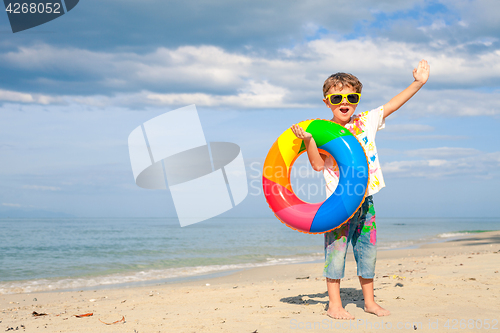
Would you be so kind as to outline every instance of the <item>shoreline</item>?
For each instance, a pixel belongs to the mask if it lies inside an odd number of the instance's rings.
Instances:
[[[125,288],[78,291],[0,295],[0,323],[4,329],[24,326],[28,332],[42,330],[49,332],[134,332],[255,332],[289,332],[292,328],[313,331],[333,330],[339,322],[324,315],[328,301],[321,263],[313,263],[266,266],[242,270],[228,275],[190,281]],[[479,331],[479,323],[496,321],[499,328],[500,278],[498,263],[500,259],[500,231],[475,234],[444,242],[423,245],[417,249],[379,251],[375,281],[375,300],[392,312],[391,316],[380,318],[364,312],[362,296],[352,256],[348,255],[345,277],[341,285],[341,293],[345,309],[357,317],[354,330],[358,332],[373,332],[375,327],[367,327],[368,323],[386,328],[390,325],[413,323],[420,332],[447,331],[446,320],[451,331],[453,320],[464,320],[474,326],[470,331]],[[41,317],[32,317],[32,311],[48,314]],[[92,313],[90,317],[78,318],[73,315]],[[122,319],[126,322],[105,325]]]
[[[164,270],[184,270],[209,269],[208,272],[149,279],[139,280],[128,279],[131,281],[104,283],[97,283],[93,285],[85,285],[61,287],[54,287],[51,289],[41,289],[29,290],[31,287],[26,284],[42,281],[47,284],[57,284],[63,281],[71,281],[101,279],[118,279],[126,275],[101,275],[82,277],[54,278],[31,280],[10,281],[2,283],[27,283],[22,287],[15,287],[18,291],[0,293],[1,295],[40,293],[74,292],[76,291],[101,290],[127,288],[146,287],[161,284],[172,284],[209,279],[232,274],[261,267],[269,267],[287,265],[296,265],[312,263],[323,263],[324,259],[322,254],[309,254],[294,257],[276,258],[272,258],[278,262],[272,263],[260,262],[239,264],[207,266],[185,267],[176,267]],[[439,244],[471,237],[490,232],[500,232],[500,230],[495,231],[473,231],[453,232],[448,236],[440,238],[440,234],[424,240],[414,240],[415,243],[407,246],[378,249],[378,258],[392,257],[394,255],[384,255],[383,253],[387,251],[396,251],[413,250],[427,247],[433,244]],[[354,261],[352,254],[352,247],[349,245],[348,252],[347,261]],[[214,268],[217,266],[235,266],[235,268]],[[144,272],[129,272],[129,276],[137,275]]]

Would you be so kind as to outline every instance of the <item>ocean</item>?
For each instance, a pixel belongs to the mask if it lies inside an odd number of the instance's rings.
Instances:
[[[176,218],[72,218],[16,219],[0,219],[0,294],[110,287],[118,285],[139,285],[182,280],[260,266],[323,261],[323,236],[300,233],[287,227],[274,218],[215,218],[181,229]],[[377,218],[378,250],[416,247],[423,243],[437,242],[466,234],[500,229],[500,218]]]

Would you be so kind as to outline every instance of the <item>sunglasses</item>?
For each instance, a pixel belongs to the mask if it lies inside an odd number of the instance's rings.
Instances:
[[[337,105],[341,103],[345,97],[349,103],[352,104],[358,104],[360,99],[361,94],[359,93],[351,93],[349,94],[331,94],[326,96],[326,99],[329,100],[331,105]]]

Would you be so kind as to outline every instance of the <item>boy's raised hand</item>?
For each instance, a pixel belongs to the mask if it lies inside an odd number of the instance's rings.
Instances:
[[[296,125],[292,125],[291,128],[292,132],[300,139],[308,139],[312,138],[312,135],[304,130],[303,128],[295,124]]]
[[[308,157],[312,167],[316,171],[322,171],[324,167],[324,161],[319,152],[316,145],[311,133],[306,132],[303,128],[296,124],[290,128],[297,138],[304,140],[305,145],[307,152]]]
[[[414,94],[420,90],[422,86],[426,83],[429,77],[430,67],[426,60],[421,60],[418,65],[413,71],[413,74],[415,81],[410,84],[407,88],[397,95],[384,105],[384,113],[383,115],[384,119],[391,114],[397,110],[411,98]]]
[[[422,84],[422,85],[426,83],[429,77],[430,67],[426,60],[421,60],[417,66],[417,68],[413,69],[413,76],[415,80],[416,81]]]

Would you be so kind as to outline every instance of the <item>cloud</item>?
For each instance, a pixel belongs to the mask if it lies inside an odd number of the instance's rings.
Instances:
[[[460,49],[472,56],[493,50],[489,46],[498,49],[499,45],[497,40],[491,43],[491,37],[495,38],[500,27],[498,17],[499,3],[492,0],[471,1],[467,0],[440,0],[438,1],[423,1],[414,4],[411,10],[401,11],[396,11],[394,15],[378,15],[379,22],[383,18],[384,24],[373,23],[369,25],[372,29],[365,30],[366,36],[374,36],[385,37],[395,41],[404,41],[411,40],[425,48],[444,51],[455,49]],[[481,43],[486,38],[486,43]]]
[[[331,20],[331,12],[316,8],[330,8],[331,4],[324,0],[315,0],[306,4],[281,1],[258,4],[243,1],[237,5],[224,0],[208,3],[186,2],[173,4],[155,0],[144,2],[124,1],[118,6],[116,1],[100,2],[89,0],[86,6],[79,7],[80,19],[92,16],[95,24],[74,31],[84,31],[89,35],[103,33],[109,45],[104,48],[77,37],[63,44],[46,35],[0,43],[0,75],[10,79],[0,83],[0,102],[45,104],[78,104],[102,107],[111,105],[142,107],[150,105],[175,106],[195,103],[207,107],[278,108],[321,106],[321,87],[324,79],[333,72],[343,71],[355,73],[365,85],[362,103],[383,104],[412,81],[411,70],[422,57],[431,63],[431,78],[421,93],[430,98],[418,105],[421,115],[440,114],[459,116],[498,115],[500,108],[498,88],[500,84],[500,44],[497,32],[500,25],[495,9],[499,6],[496,2],[486,0],[473,3],[464,0],[416,1],[400,2],[392,0],[373,2],[367,0],[336,7],[336,20]],[[91,14],[89,10],[97,7],[115,10],[117,17],[133,17],[144,25],[129,24],[128,20],[112,20],[100,12]],[[464,103],[462,94],[469,94],[474,89],[475,103]],[[89,25],[83,20],[76,23]],[[177,27],[172,30],[161,27]]]
[[[497,33],[500,28],[500,23],[498,19],[498,13],[499,5],[498,1],[492,0],[469,1],[467,0],[441,0],[439,1],[455,12],[457,16],[462,19],[458,22],[466,29],[462,31],[462,36],[456,36],[462,39],[488,35],[493,36],[497,36]]]
[[[0,205],[8,207],[14,207],[19,208],[17,207],[22,207],[22,205],[21,204],[9,203],[3,203]]]
[[[112,96],[103,96],[99,95],[89,96],[71,96],[71,95],[43,98],[28,98],[18,101],[27,104],[49,104],[48,101],[51,101],[53,105],[64,105],[68,107],[87,106],[94,108],[106,108],[114,106],[132,107],[157,106],[183,106],[193,104],[204,107],[211,107],[224,108],[229,107],[241,109],[296,108],[302,108],[313,107],[313,105],[304,103],[295,103],[287,101],[287,95],[290,93],[284,88],[273,86],[265,82],[258,83],[251,81],[246,87],[231,95],[218,95],[203,93],[155,93],[148,91],[142,91],[138,93],[124,94],[116,94]],[[8,102],[13,100],[7,98],[3,99],[0,93],[0,103],[3,101]],[[33,95],[23,94],[31,97]]]
[[[14,44],[35,40],[54,45],[77,45],[99,50],[120,49],[136,50],[141,49],[152,49],[162,46],[173,48],[186,45],[214,45],[233,50],[249,47],[267,50],[300,42],[305,38],[315,37],[317,31],[310,31],[310,26],[317,26],[318,30],[344,34],[360,28],[359,22],[377,22],[376,12],[390,13],[412,9],[423,0],[396,1],[392,0],[344,2],[340,5],[333,5],[329,0],[312,0],[305,2],[293,2],[282,0],[269,1],[259,0],[242,0],[237,2],[225,0],[201,1],[192,0],[176,1],[149,0],[145,1],[115,0],[102,1],[98,0],[87,0],[84,5],[80,4],[77,10],[71,12],[71,17],[56,21],[31,31],[42,32],[64,31],[68,38],[61,38],[56,34],[17,35]],[[0,24],[7,31],[7,24]]]
[[[399,142],[404,141],[404,142],[411,141],[415,142],[418,141],[433,141],[437,142],[447,140],[454,140],[452,141],[470,139],[470,136],[462,135],[445,135],[441,134],[431,135],[425,134],[427,135],[404,135],[402,132],[401,135],[378,136],[378,140],[382,140],[395,142]]]
[[[458,176],[485,179],[489,179],[499,175],[500,159],[500,152],[487,153],[467,148],[453,148],[444,147],[432,149],[421,149],[407,152],[408,155],[424,158],[420,160],[412,160],[388,162],[382,165],[382,169],[384,173],[393,177],[418,177],[427,178],[454,177]]]
[[[31,103],[35,102],[35,100],[31,94],[27,94],[18,92],[2,90],[0,90],[0,100],[4,101],[15,102]]]
[[[143,54],[124,52],[98,52],[75,48],[59,48],[47,45],[37,45],[32,47],[20,47],[16,52],[8,52],[0,56],[1,60],[21,71],[40,73],[35,85],[41,81],[50,84],[54,89],[57,85],[59,93],[80,91],[87,95],[103,94],[145,90],[160,92],[168,91],[173,93],[214,92],[221,94],[236,91],[243,88],[252,78],[252,71],[260,67],[266,59],[227,52],[215,46],[189,46],[171,49],[161,47],[149,53]],[[82,91],[80,87],[84,82],[89,84]],[[57,73],[66,73],[62,77]]]
[[[21,188],[26,189],[28,189],[46,191],[58,191],[63,190],[59,187],[49,186],[31,185],[25,185]]]
[[[405,108],[409,110],[414,117],[427,116],[443,116],[460,117],[483,116],[494,116],[500,114],[500,88],[490,92],[477,91],[464,89],[445,89],[437,91],[423,88],[419,93],[418,97],[412,100]]]
[[[215,46],[187,46],[171,49],[160,47],[148,53],[118,52],[100,52],[74,48],[61,48],[43,44],[30,47],[23,47],[0,55],[0,59],[4,64],[21,72],[37,73],[37,79],[23,86],[23,90],[32,87],[32,91],[12,90],[0,90],[0,101],[47,104],[70,103],[81,103],[85,105],[122,105],[127,106],[144,104],[177,105],[194,103],[208,106],[277,107],[308,107],[312,105],[321,106],[321,85],[328,75],[339,70],[355,73],[365,84],[364,100],[370,103],[384,103],[412,81],[411,70],[424,55],[431,63],[431,78],[421,94],[428,96],[419,106],[420,113],[442,113],[461,116],[492,115],[498,114],[500,109],[500,94],[496,92],[474,92],[474,103],[464,103],[463,97],[471,94],[470,90],[456,88],[462,86],[481,88],[500,85],[500,53],[495,50],[478,56],[477,61],[469,61],[470,55],[451,49],[444,53],[422,48],[413,43],[367,38],[347,41],[333,35],[325,37],[289,48],[281,49],[277,55],[267,56],[251,53],[231,52]],[[13,86],[19,86],[14,79]]]
[[[438,30],[443,29],[447,27],[447,25],[443,19],[439,19],[435,21],[429,26],[418,27],[418,29],[424,31],[424,32],[428,32],[430,30]]]
[[[392,126],[390,126],[386,129],[383,131],[388,132],[401,132],[405,133],[412,132],[429,132],[434,131],[435,128],[433,126],[421,124],[392,124]]]
[[[428,84],[390,120],[402,124],[387,127],[378,137],[382,148],[393,150],[382,170],[389,177],[445,177],[451,185],[458,177],[489,178],[498,176],[498,153],[486,153],[483,139],[495,142],[494,121],[500,113],[500,19],[498,1],[440,0],[399,1],[395,0],[343,2],[340,7],[325,0],[302,2],[272,1],[181,1],[86,0],[65,19],[57,20],[21,35],[4,34],[0,40],[0,104],[2,110],[4,177],[9,189],[53,202],[54,207],[64,205],[83,214],[80,194],[89,195],[88,203],[97,210],[96,199],[124,184],[131,187],[127,148],[119,144],[137,124],[176,107],[196,103],[213,116],[218,108],[236,111],[221,113],[214,121],[212,132],[222,141],[230,134],[247,143],[244,155],[265,156],[269,145],[290,122],[326,112],[321,100],[321,87],[326,76],[339,71],[353,72],[365,86],[359,110],[371,109],[386,102],[413,81],[411,71],[419,59],[426,58],[431,63],[431,76]],[[427,149],[436,145],[453,146],[459,141],[442,143],[437,140],[465,139],[463,145],[477,149],[445,147]],[[102,212],[110,208],[122,215],[123,205],[107,206]],[[77,184],[67,189],[63,182]],[[58,186],[23,185],[40,183]],[[102,164],[110,162],[104,174]],[[0,26],[7,31],[6,20]],[[320,108],[305,111],[296,108]],[[254,112],[237,111],[259,109]]]
[[[0,101],[9,102],[28,103],[32,103],[45,105],[59,103],[60,103],[62,98],[45,95],[39,94],[35,94],[23,93],[14,91],[4,90],[0,89]]]
[[[420,157],[420,158],[429,159],[452,158],[456,158],[472,156],[481,154],[481,151],[471,148],[447,147],[440,147],[434,148],[421,149],[406,151],[405,154],[409,156]]]
[[[163,105],[178,105],[195,104],[199,106],[205,106],[209,107],[216,106],[226,106],[237,107],[242,109],[249,108],[281,108],[310,107],[306,104],[294,103],[289,103],[285,98],[289,92],[283,88],[274,86],[266,82],[258,83],[250,81],[247,88],[240,91],[235,95],[223,96],[216,96],[202,93],[194,94],[157,94],[151,93],[147,94],[146,98],[153,103]]]

